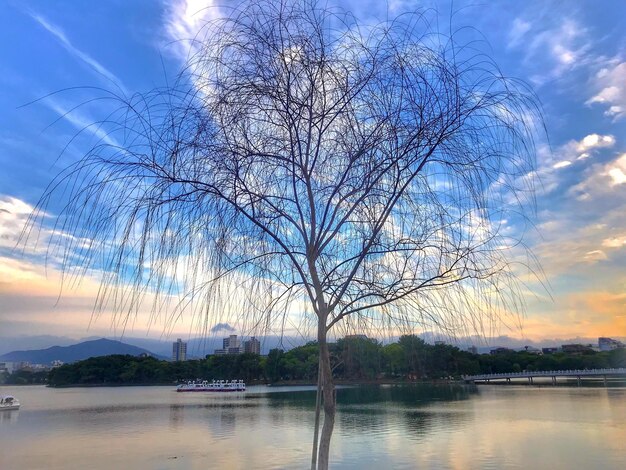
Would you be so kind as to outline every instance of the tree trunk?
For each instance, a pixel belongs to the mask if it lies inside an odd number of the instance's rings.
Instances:
[[[321,363],[318,356],[318,367],[317,382],[316,405],[315,412],[314,435],[311,464],[311,470],[317,470],[317,460],[318,444],[319,432],[320,412],[321,404],[322,384]]]
[[[320,364],[320,374],[322,378],[322,391],[324,411],[324,422],[319,445],[318,466],[318,470],[327,470],[329,461],[329,453],[331,438],[334,426],[336,404],[336,400],[328,347],[326,339],[326,327],[325,322],[320,321],[318,328],[319,358]]]

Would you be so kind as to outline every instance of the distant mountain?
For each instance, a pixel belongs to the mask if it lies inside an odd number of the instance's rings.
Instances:
[[[69,363],[93,357],[117,354],[123,354],[137,356],[143,354],[147,354],[153,356],[157,356],[146,349],[123,343],[119,341],[102,338],[97,340],[87,341],[68,346],[54,346],[46,349],[17,351],[13,351],[0,356],[0,361],[15,362],[19,362],[26,361],[35,364],[45,364],[50,365],[52,361],[59,360],[65,363]]]
[[[92,336],[78,339],[56,336],[41,336],[0,337],[0,361],[8,361],[13,362],[24,361],[46,364],[53,360],[57,359],[69,362],[59,357],[48,358],[68,348],[62,348],[58,346],[64,346],[83,349],[81,345],[98,345],[104,338]],[[112,337],[106,338],[112,343],[138,348],[139,352],[127,352],[116,349],[109,353],[107,349],[104,353],[96,351],[91,352],[87,357],[111,354],[138,354],[145,352],[161,359],[170,359],[172,352],[172,344],[177,338],[172,336],[167,339],[142,338],[125,336],[116,338]],[[213,354],[214,350],[222,347],[222,340],[227,334],[222,335],[214,335],[204,338],[191,338],[181,335],[182,340],[188,343],[187,357],[191,359],[198,358],[203,358],[208,354]],[[277,348],[288,350],[304,344],[312,339],[293,336],[267,335],[269,336],[257,336],[261,343],[261,354],[267,354],[270,349]],[[46,358],[42,362],[21,358],[36,353],[38,357]],[[243,341],[249,337],[238,336]]]
[[[43,349],[55,346],[68,346],[86,340],[86,339],[79,340],[63,336],[43,335],[35,335],[31,336],[27,335],[19,335],[14,337],[0,336],[0,355],[8,353],[12,351],[19,350]],[[99,339],[100,337],[95,338],[89,338],[92,339]]]

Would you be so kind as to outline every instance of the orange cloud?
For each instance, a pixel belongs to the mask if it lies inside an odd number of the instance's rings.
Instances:
[[[524,323],[524,331],[527,336],[533,338],[564,337],[575,337],[622,336],[626,335],[626,292],[616,293],[608,291],[585,291],[564,294],[555,298],[553,303],[542,302],[535,307]]]

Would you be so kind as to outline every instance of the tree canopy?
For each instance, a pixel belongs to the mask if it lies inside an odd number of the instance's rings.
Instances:
[[[626,367],[626,349],[603,352],[589,352],[583,355],[560,353],[541,355],[521,351],[498,354],[474,354],[450,345],[441,344],[431,345],[412,335],[404,335],[396,342],[384,345],[373,339],[345,338],[330,345],[334,379],[350,383],[385,381],[409,382],[418,380],[457,379],[465,375],[534,371],[615,368]],[[51,386],[101,385],[172,384],[193,379],[220,380],[243,379],[247,382],[288,383],[314,383],[317,378],[318,345],[314,342],[288,350],[272,349],[266,357],[253,354],[209,356],[205,359],[180,362],[161,361],[153,358],[117,355],[93,358],[53,369],[49,373],[18,371],[6,377],[5,382],[11,384],[44,383],[46,375]],[[0,374],[0,384],[4,380]]]

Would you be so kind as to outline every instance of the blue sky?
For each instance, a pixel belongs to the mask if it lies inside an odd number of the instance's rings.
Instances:
[[[626,154],[626,3],[615,1],[507,1],[455,2],[453,25],[468,28],[463,37],[485,40],[479,47],[488,50],[504,74],[530,82],[542,103],[549,138],[538,140],[537,163],[538,187],[535,228],[528,233],[527,242],[543,268],[548,292],[531,280],[526,299],[528,308],[523,330],[505,329],[501,333],[530,339],[611,336],[626,336]],[[60,271],[52,258],[45,269],[44,243],[27,245],[24,256],[13,249],[27,216],[53,177],[103,135],[97,126],[87,126],[104,117],[110,103],[99,101],[74,109],[81,102],[106,95],[102,89],[127,95],[163,85],[177,75],[189,50],[186,40],[194,36],[205,19],[220,11],[205,0],[161,2],[152,0],[98,2],[78,1],[5,1],[0,18],[0,230],[0,336],[47,333],[77,336],[110,332],[115,323],[104,317],[90,323],[97,280],[87,277],[78,288],[66,289],[59,301]],[[451,6],[445,2],[399,0],[387,2],[341,2],[364,22],[422,7],[437,9],[441,29],[447,28]],[[134,331],[144,333],[147,328],[146,320],[138,317]],[[190,331],[191,325],[183,321],[174,328],[177,333]],[[52,204],[46,217],[53,221],[57,210]],[[158,336],[164,329],[158,325],[151,330]]]

